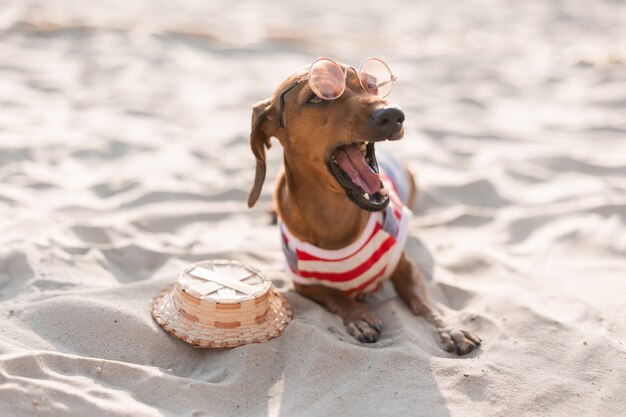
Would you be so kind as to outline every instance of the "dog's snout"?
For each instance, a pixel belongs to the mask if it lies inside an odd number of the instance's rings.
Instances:
[[[397,107],[386,107],[384,108],[372,111],[371,120],[370,120],[373,128],[378,132],[390,136],[394,135],[402,129],[402,125],[405,119],[405,115],[401,109]]]

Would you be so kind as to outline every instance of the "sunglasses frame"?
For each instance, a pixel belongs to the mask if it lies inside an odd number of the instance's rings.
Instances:
[[[343,88],[340,94],[333,98],[326,98],[319,95],[311,85],[311,88],[316,96],[325,101],[332,101],[337,99],[342,96],[346,89],[348,73],[350,69],[355,71],[361,87],[366,93],[370,94],[364,86],[360,75],[364,64],[370,60],[374,60],[382,63],[389,72],[391,79],[380,84],[381,85],[385,85],[397,81],[397,77],[394,75],[389,67],[382,59],[374,57],[368,57],[361,62],[358,70],[352,66],[348,66],[342,71],[344,76],[344,83]],[[319,57],[311,63],[307,74],[288,86],[279,93],[279,121],[281,129],[285,127],[284,118],[284,97],[287,92],[302,82],[310,80],[311,76],[311,72],[314,64],[322,60],[325,60],[330,62],[337,66],[341,70],[341,66],[335,61],[329,58],[323,57]],[[373,94],[372,95],[383,98],[388,96],[391,92],[391,87],[386,94],[381,96]]]
[[[342,71],[340,65],[335,61],[329,58],[321,57],[314,60],[311,64],[306,79],[311,80],[311,73],[315,64],[321,61],[327,61],[335,65],[343,74],[343,87],[340,93],[336,97],[330,98],[323,97],[315,91],[315,89],[312,85],[311,88],[316,95],[321,99],[328,101],[335,100],[342,96],[345,91],[347,84],[347,79],[349,70],[354,70],[355,74],[356,74],[362,89],[369,94],[369,92],[363,84],[363,81],[361,77],[362,73],[362,69],[365,64],[370,61],[376,61],[382,64],[386,68],[390,75],[390,79],[380,84],[380,86],[395,82],[397,78],[392,72],[388,65],[380,58],[373,57],[369,57],[363,60],[359,66],[358,70],[352,66],[348,66]],[[388,96],[391,92],[391,87],[386,94],[383,95],[371,94],[383,98]]]

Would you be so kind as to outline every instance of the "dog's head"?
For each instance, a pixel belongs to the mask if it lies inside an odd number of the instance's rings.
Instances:
[[[369,94],[362,89],[355,71],[348,71],[345,92],[338,98],[331,101],[323,100],[316,96],[306,80],[307,70],[302,70],[289,77],[278,86],[271,98],[258,103],[253,108],[250,144],[257,161],[255,181],[248,200],[248,206],[252,207],[259,197],[266,173],[265,147],[270,148],[270,137],[276,137],[284,148],[286,169],[297,169],[299,173],[315,178],[332,193],[345,193],[357,206],[370,211],[383,210],[389,203],[388,191],[383,186],[380,180],[375,151],[375,142],[401,139],[404,133],[403,127],[404,115],[401,109],[385,99]]]

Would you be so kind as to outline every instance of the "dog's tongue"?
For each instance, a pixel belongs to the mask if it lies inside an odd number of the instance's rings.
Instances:
[[[379,176],[374,172],[357,146],[351,145],[341,147],[334,151],[333,155],[336,161],[341,168],[351,179],[354,183],[358,185],[364,190],[371,195],[377,192],[381,187],[381,181]]]

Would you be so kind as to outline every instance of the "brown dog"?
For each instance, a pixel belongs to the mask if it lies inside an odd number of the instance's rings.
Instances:
[[[253,206],[259,197],[266,173],[265,147],[269,148],[271,137],[277,138],[284,149],[284,168],[276,179],[274,203],[279,219],[289,232],[289,236],[323,251],[340,250],[355,243],[367,228],[372,214],[383,210],[388,203],[387,192],[384,187],[373,195],[365,193],[363,188],[353,184],[348,175],[342,175],[344,166],[337,158],[347,155],[353,159],[359,157],[351,147],[360,147],[363,157],[361,167],[366,159],[373,173],[378,173],[373,142],[387,140],[397,140],[403,137],[404,112],[384,99],[368,93],[362,88],[355,70],[347,73],[345,92],[334,101],[319,100],[306,81],[307,71],[300,71],[289,77],[277,87],[273,97],[256,104],[253,109],[250,143],[256,159],[256,177],[248,201],[249,208]],[[389,276],[398,294],[416,315],[421,315],[436,328],[445,350],[463,355],[480,346],[480,339],[470,331],[460,326],[449,325],[429,300],[421,271],[401,250]],[[310,285],[294,282],[296,291],[317,302],[342,318],[348,332],[360,342],[375,342],[382,331],[382,322],[348,293],[320,282]],[[365,183],[373,174],[367,173],[362,175]],[[415,194],[416,188],[412,182],[411,195]],[[357,172],[352,178],[361,178]]]

